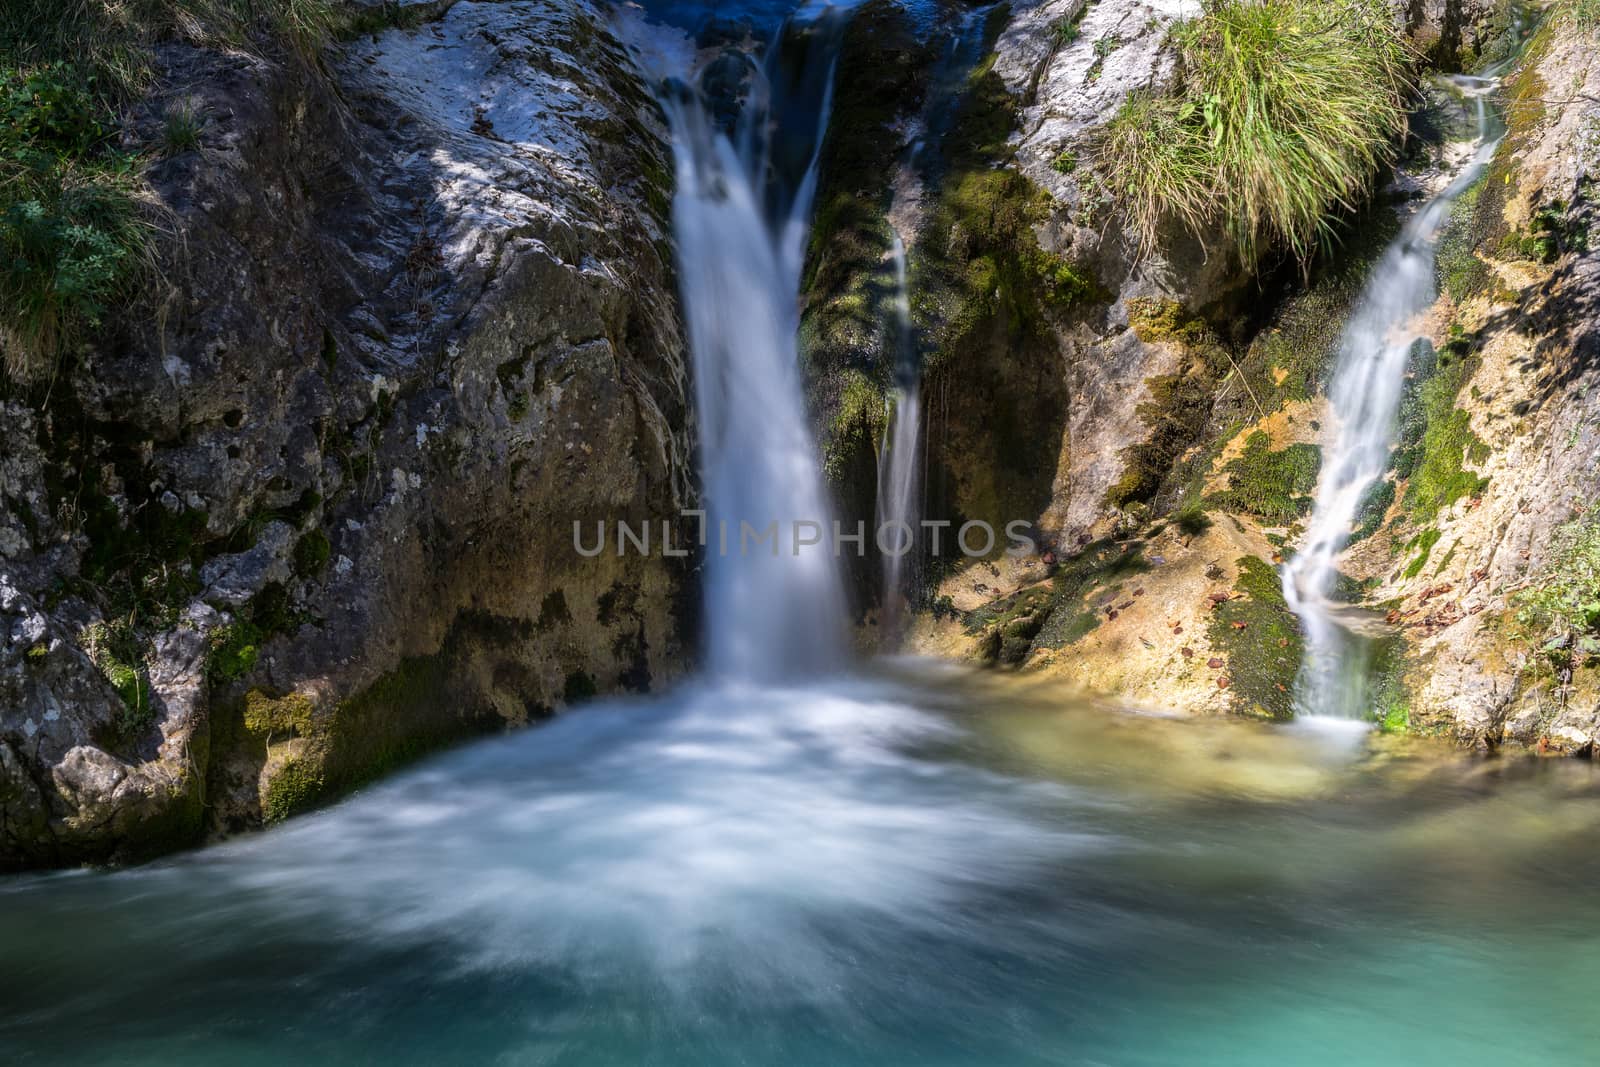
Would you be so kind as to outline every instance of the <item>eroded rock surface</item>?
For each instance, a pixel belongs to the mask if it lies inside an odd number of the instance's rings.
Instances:
[[[130,124],[129,138],[155,137],[165,107],[182,100],[204,118],[199,148],[158,163],[150,177],[171,223],[159,291],[76,360],[37,403],[7,402],[0,464],[0,866],[120,860],[287,814],[445,740],[532,719],[597,691],[646,688],[673,672],[685,627],[674,620],[684,576],[660,558],[580,557],[572,548],[572,522],[673,516],[690,494],[683,354],[663,233],[670,177],[657,115],[602,9],[585,1],[430,4],[415,28],[386,30],[331,49],[314,68],[286,56],[163,46],[158,89]]]

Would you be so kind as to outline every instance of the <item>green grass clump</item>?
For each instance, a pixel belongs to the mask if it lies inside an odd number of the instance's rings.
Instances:
[[[1548,562],[1531,586],[1514,595],[1515,623],[1522,638],[1537,645],[1555,663],[1569,665],[1577,660],[1600,659],[1600,501],[1554,531]]]
[[[1311,507],[1321,463],[1321,449],[1314,444],[1294,444],[1281,451],[1271,451],[1268,434],[1256,430],[1247,437],[1244,452],[1223,467],[1229,478],[1229,488],[1210,497],[1208,502],[1225,509],[1255,516],[1272,525],[1286,525],[1307,514]]]
[[[1561,0],[1556,6],[1556,16],[1583,30],[1590,30],[1600,26],[1600,0]]]
[[[162,151],[166,157],[175,157],[199,148],[205,121],[199,110],[192,104],[180,103],[168,107],[163,116]]]
[[[349,17],[334,0],[7,0],[0,8],[0,64],[25,68],[67,60],[96,79],[107,94],[126,99],[148,87],[154,75],[152,47],[162,41],[178,40],[204,47],[246,48],[254,38],[264,37],[282,42],[309,59]]]
[[[126,620],[119,619],[108,622],[96,622],[85,628],[80,637],[82,648],[120,697],[123,706],[111,726],[113,743],[131,743],[153,723],[155,716],[145,658],[145,646],[133,628]]]
[[[1239,575],[1235,585],[1236,597],[1217,606],[1206,631],[1212,648],[1225,656],[1228,689],[1235,711],[1283,721],[1293,717],[1292,687],[1303,656],[1303,637],[1284,597],[1279,576],[1269,564],[1253,555],[1238,559]]]
[[[97,94],[96,83],[67,63],[53,63],[25,71],[0,67],[0,340],[6,374],[21,382],[36,380],[53,368],[57,354],[99,323],[109,306],[129,291],[147,258],[148,228],[138,208],[138,161],[115,145],[115,117]]]
[[[309,60],[338,28],[342,14],[333,0],[9,0],[0,6],[0,347],[7,376],[26,384],[49,375],[59,356],[100,325],[110,308],[126,299],[152,258],[150,221],[140,203],[144,191],[139,158],[117,144],[119,110],[149,88],[154,79],[154,46],[176,39],[200,46],[246,48],[255,40],[272,40]],[[161,149],[170,157],[198,147],[202,118],[191,110],[176,106],[166,114]]]
[[[1384,0],[1209,0],[1201,17],[1175,27],[1173,35],[1182,59],[1180,84],[1172,94],[1148,93],[1131,96],[1107,127],[1100,146],[1101,168],[1124,201],[1133,227],[1147,246],[1159,242],[1164,224],[1174,219],[1196,235],[1220,227],[1231,235],[1246,262],[1254,262],[1269,245],[1282,242],[1304,261],[1327,233],[1329,212],[1361,200],[1376,169],[1394,158],[1397,137],[1404,130],[1413,56]]]

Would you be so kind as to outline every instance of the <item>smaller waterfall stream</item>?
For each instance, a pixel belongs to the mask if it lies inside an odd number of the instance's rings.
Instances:
[[[896,365],[893,408],[880,455],[878,482],[877,528],[893,531],[885,535],[892,550],[904,546],[906,551],[885,551],[883,558],[883,629],[892,641],[903,608],[911,595],[906,585],[914,573],[916,558],[916,531],[921,512],[919,492],[921,483],[917,468],[921,430],[920,372],[913,334],[904,243],[896,233],[891,251],[896,285],[893,300]]]
[[[1365,644],[1340,619],[1331,598],[1338,576],[1337,559],[1348,543],[1357,517],[1371,487],[1387,473],[1411,353],[1420,336],[1416,320],[1435,300],[1435,250],[1455,199],[1479,178],[1497,148],[1504,127],[1486,99],[1500,84],[1494,77],[1457,77],[1454,83],[1476,108],[1477,136],[1468,155],[1446,187],[1417,210],[1379,260],[1343,334],[1328,399],[1335,426],[1334,442],[1325,448],[1323,468],[1303,548],[1282,567],[1284,595],[1305,631],[1305,657],[1296,683],[1295,704],[1298,717],[1359,721],[1370,712],[1365,670],[1359,661]]]

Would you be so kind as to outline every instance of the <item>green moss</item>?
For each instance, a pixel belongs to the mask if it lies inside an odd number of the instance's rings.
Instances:
[[[320,529],[314,529],[304,534],[297,542],[293,552],[294,572],[303,577],[313,576],[321,572],[328,562],[331,554],[331,543],[326,534]]]
[[[564,682],[562,697],[565,702],[570,704],[580,703],[591,699],[598,693],[598,688],[592,675],[582,671],[575,671],[568,674]]]
[[[1406,546],[1407,551],[1417,553],[1403,571],[1403,577],[1408,579],[1418,576],[1426,564],[1433,548],[1441,538],[1441,532],[1435,528],[1428,528],[1416,535]]]
[[[270,583],[240,610],[236,619],[214,629],[209,636],[206,670],[208,681],[215,690],[245,677],[255,668],[259,657],[259,646],[274,636],[289,632],[308,619],[292,607],[287,590],[280,583]]]
[[[1204,439],[1210,421],[1213,378],[1205,363],[1192,361],[1176,374],[1148,379],[1146,383],[1152,398],[1139,405],[1137,412],[1147,429],[1147,438],[1123,450],[1124,474],[1107,492],[1106,502],[1113,507],[1127,509],[1131,504],[1152,502],[1177,469],[1180,457]]]
[[[1259,558],[1248,556],[1238,559],[1239,576],[1235,584],[1236,597],[1217,606],[1206,631],[1212,648],[1225,658],[1228,693],[1235,711],[1281,721],[1293,717],[1292,689],[1303,655],[1303,640],[1299,627],[1283,596],[1280,577],[1271,566]]]
[[[834,408],[834,415],[823,431],[822,448],[824,473],[831,482],[840,482],[846,478],[853,458],[874,450],[884,431],[886,420],[886,401],[883,389],[859,370],[846,370],[840,377],[842,386]]]
[[[1049,617],[1055,598],[1052,590],[1045,587],[1033,587],[993,605],[987,605],[970,615],[965,625],[969,634],[983,633],[986,639],[980,643],[981,659],[988,664],[1013,666],[1021,663],[1026,658],[1034,639]]]
[[[281,739],[286,736],[307,737],[312,736],[314,705],[313,700],[304,694],[291,693],[277,698],[260,689],[251,689],[245,697],[241,723],[248,733]]]
[[[1212,496],[1210,502],[1225,509],[1255,516],[1269,524],[1286,525],[1309,513],[1321,463],[1320,447],[1308,444],[1294,444],[1281,451],[1271,451],[1268,435],[1257,430],[1247,437],[1244,452],[1223,467],[1229,478],[1229,488]]]
[[[964,622],[967,634],[980,636],[976,657],[989,665],[1014,666],[1023,663],[1031,652],[1040,648],[1061,648],[1084,638],[1101,624],[1101,614],[1091,601],[1112,595],[1118,588],[1119,580],[1149,570],[1149,563],[1142,558],[1142,545],[1097,542],[1054,568],[1049,586],[1035,586],[970,613]]]
[[[318,763],[310,760],[293,759],[286,762],[272,774],[262,800],[262,815],[265,823],[275,823],[313,807],[324,792],[325,784]]]
[[[1412,356],[1413,378],[1401,403],[1399,443],[1394,458],[1394,472],[1407,483],[1402,503],[1408,518],[1417,526],[1430,524],[1442,510],[1463,498],[1481,493],[1489,480],[1466,469],[1466,462],[1481,463],[1487,458],[1488,448],[1472,431],[1469,413],[1456,407],[1456,399],[1478,363],[1473,340],[1458,334],[1438,354],[1423,341]]]
[[[1396,485],[1394,481],[1386,477],[1375,482],[1367,491],[1358,509],[1356,517],[1356,528],[1350,538],[1349,543],[1353,544],[1369,537],[1377,531],[1396,497]]]
[[[1478,205],[1489,180],[1484,176],[1465,189],[1452,205],[1448,220],[1438,242],[1435,261],[1440,286],[1454,301],[1461,302],[1484,291],[1493,279],[1493,273],[1477,254],[1481,234],[1477,223]]]
[[[213,687],[222,686],[242,678],[254,669],[259,655],[258,645],[263,636],[257,627],[246,621],[239,621],[216,628],[211,634],[206,667],[207,677]]]

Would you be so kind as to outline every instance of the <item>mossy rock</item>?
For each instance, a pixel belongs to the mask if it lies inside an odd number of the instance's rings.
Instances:
[[[1228,695],[1235,712],[1284,722],[1294,716],[1292,689],[1303,657],[1304,643],[1300,628],[1283,595],[1279,575],[1268,563],[1252,555],[1237,559],[1238,575],[1233,598],[1216,606],[1206,632],[1212,649],[1224,658]]]
[[[1268,434],[1256,430],[1247,437],[1243,453],[1228,462],[1224,468],[1229,480],[1229,488],[1211,496],[1208,502],[1224,509],[1254,516],[1271,525],[1287,525],[1304,516],[1310,511],[1321,465],[1321,449],[1313,444],[1293,444],[1282,450],[1272,451]]]

